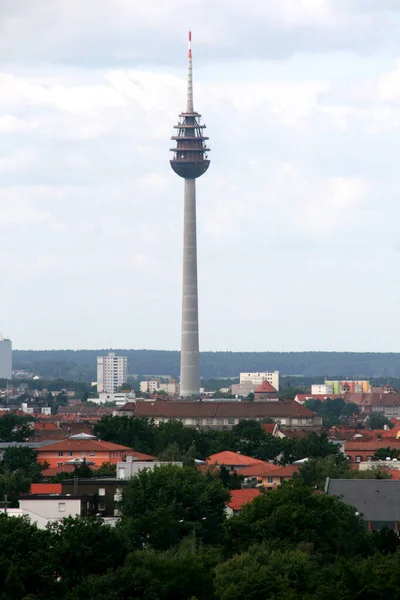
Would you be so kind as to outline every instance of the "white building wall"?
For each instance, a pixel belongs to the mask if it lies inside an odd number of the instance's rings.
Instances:
[[[98,393],[104,392],[111,393],[116,392],[118,387],[127,381],[127,356],[116,356],[115,353],[109,353],[106,357],[97,357],[97,387]]]
[[[11,380],[12,376],[12,345],[11,340],[0,338],[0,378],[5,379]]]
[[[28,516],[32,523],[36,523],[39,528],[45,529],[48,523],[54,521],[59,521],[66,517],[71,516],[75,517],[81,515],[81,500],[55,496],[50,499],[33,499],[21,497],[19,501],[20,509],[24,515]]]
[[[117,463],[117,479],[128,479],[132,477],[137,474],[140,470],[147,469],[153,471],[155,467],[159,467],[165,465],[175,465],[180,467],[184,466],[182,462],[178,462],[142,461],[122,461]],[[129,459],[129,456],[126,458]]]
[[[278,392],[279,390],[279,370],[274,372],[258,372],[244,373],[240,373],[240,384],[250,383],[256,386],[260,385],[265,381],[269,382]]]
[[[311,387],[311,394],[320,394],[324,395],[327,394],[327,386],[324,384],[312,384]]]

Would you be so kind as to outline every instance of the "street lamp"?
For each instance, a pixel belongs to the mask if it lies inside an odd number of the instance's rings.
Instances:
[[[187,523],[193,525],[192,542],[192,553],[195,554],[196,552],[196,529],[197,521],[186,521],[182,519],[178,521],[180,522],[178,523]],[[203,517],[199,520],[203,521],[207,520],[207,517]]]
[[[9,485],[12,480],[20,470],[21,469],[17,469],[12,472],[10,472],[0,473],[0,479],[3,481],[4,485],[4,493],[5,515],[7,515],[8,497]]]

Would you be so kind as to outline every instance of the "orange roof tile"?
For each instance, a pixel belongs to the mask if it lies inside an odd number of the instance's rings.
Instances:
[[[74,440],[68,439],[45,446],[39,449],[39,453],[45,452],[64,451],[74,451],[72,450],[81,451],[125,451],[132,452],[131,448],[122,445],[96,440]]]
[[[260,490],[256,488],[246,488],[248,489],[231,490],[231,499],[227,502],[227,506],[233,510],[236,511],[240,510],[243,506],[249,503],[254,500],[254,498],[260,495]]]
[[[254,391],[255,394],[260,393],[272,393],[276,394],[278,392],[277,391],[269,382],[265,380],[257,387]]]
[[[262,428],[265,432],[269,434],[273,434],[274,433],[276,428],[277,428],[277,424],[275,423],[264,423],[266,424],[262,424]]]
[[[62,491],[62,487],[61,483],[31,483],[30,494],[61,494]]]
[[[216,464],[230,466],[241,466],[245,467],[250,465],[265,464],[264,461],[251,457],[234,452],[230,451],[223,451],[212,455],[206,459],[207,464]]]
[[[66,464],[59,466],[55,467],[51,467],[42,471],[42,475],[45,477],[52,477],[59,474],[60,473],[70,473],[74,472],[75,468],[75,465],[71,464]],[[93,470],[100,468],[99,466],[93,465],[87,463],[87,466]]]
[[[281,468],[280,466],[265,462],[264,464],[253,465],[240,469],[240,475],[243,475],[245,477],[256,477],[260,476],[267,475],[273,471]]]
[[[281,467],[276,470],[274,470],[271,474],[272,477],[292,477],[294,473],[298,473],[299,470],[297,466],[293,465],[288,465]]]

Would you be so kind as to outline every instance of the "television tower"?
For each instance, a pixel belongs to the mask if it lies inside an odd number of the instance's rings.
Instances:
[[[195,179],[207,172],[210,162],[206,153],[210,150],[206,146],[207,137],[202,134],[206,126],[201,123],[201,115],[193,110],[193,102],[191,32],[189,32],[187,99],[186,111],[179,114],[179,124],[174,126],[176,133],[171,139],[176,141],[176,148],[171,149],[175,156],[170,162],[173,171],[184,179],[184,227],[183,260],[182,313],[180,389],[180,397],[198,397],[200,390],[199,354],[198,299],[197,268],[196,215],[196,184]]]

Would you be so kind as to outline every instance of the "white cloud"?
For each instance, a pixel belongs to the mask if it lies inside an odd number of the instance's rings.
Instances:
[[[400,286],[391,274],[397,270],[399,217],[397,163],[400,120],[400,75],[392,56],[398,45],[389,11],[397,8],[391,1],[325,0],[257,0],[245,5],[239,0],[213,2],[213,20],[203,0],[155,0],[149,5],[118,0],[33,2],[15,0],[2,4],[0,51],[3,58],[0,79],[0,253],[13,258],[0,266],[12,292],[4,301],[2,328],[20,346],[82,347],[86,346],[179,347],[183,184],[168,165],[174,123],[185,104],[185,25],[182,21],[183,8],[195,24],[195,106],[204,116],[211,147],[209,172],[198,181],[200,307],[202,348],[237,349],[350,348],[342,334],[342,323],[354,332],[353,348],[373,349],[382,323],[375,318],[377,298],[367,285],[372,268],[385,283],[386,293],[398,298]],[[391,333],[386,349],[392,349],[397,335],[395,315],[389,311],[385,317]],[[357,273],[357,285],[348,285],[343,299],[337,282],[352,281]],[[27,280],[31,289],[29,305],[22,300]],[[371,337],[370,343],[363,333],[369,313]],[[335,302],[326,313],[326,298],[335,293]],[[360,294],[363,299],[362,320],[358,306]]]

